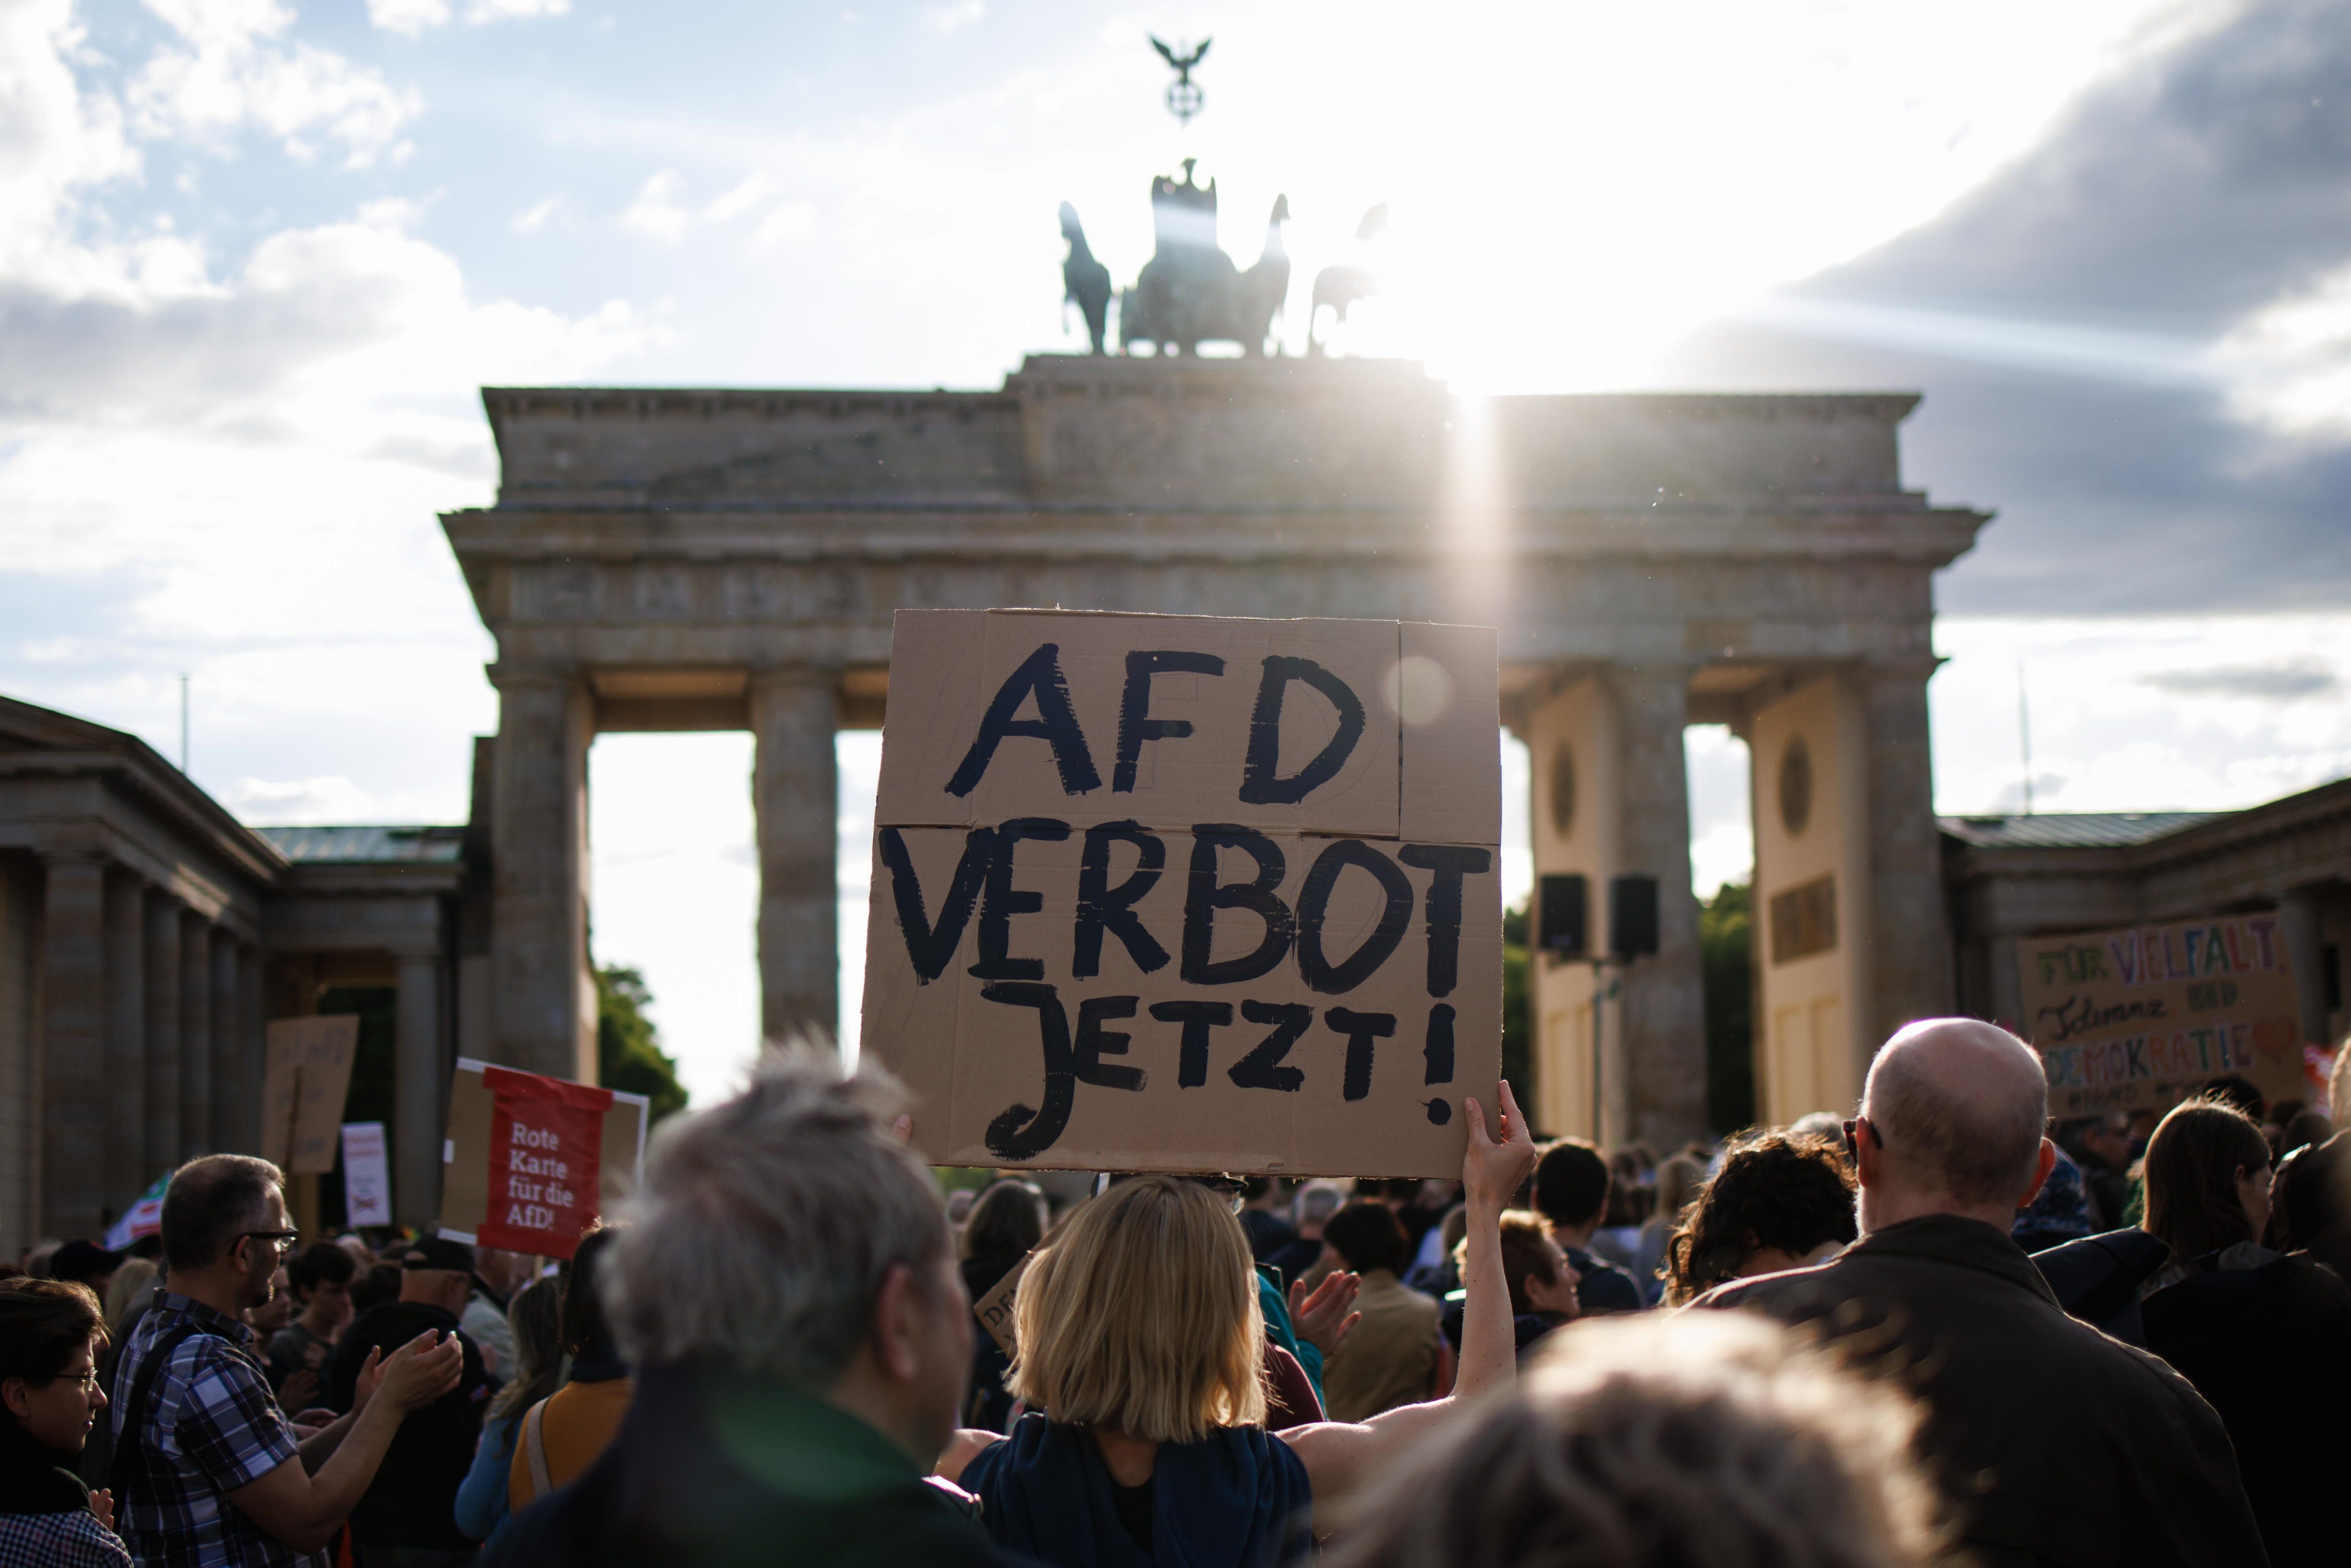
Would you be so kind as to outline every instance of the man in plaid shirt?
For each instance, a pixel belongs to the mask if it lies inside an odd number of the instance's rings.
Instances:
[[[454,1387],[463,1365],[455,1336],[422,1335],[363,1368],[353,1411],[300,1443],[277,1404],[243,1312],[270,1299],[273,1273],[298,1237],[288,1226],[281,1173],[269,1163],[242,1155],[212,1155],[191,1162],[174,1174],[160,1216],[168,1286],[123,1349],[113,1388],[117,1526],[138,1563],[212,1568],[216,1565],[326,1564],[324,1549],[366,1490],[403,1417]]]

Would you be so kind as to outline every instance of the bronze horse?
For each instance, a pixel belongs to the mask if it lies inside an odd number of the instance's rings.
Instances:
[[[1062,268],[1065,288],[1063,318],[1066,331],[1067,305],[1076,302],[1084,317],[1091,342],[1091,352],[1097,355],[1106,353],[1107,313],[1113,285],[1108,267],[1094,257],[1087,242],[1074,205],[1065,201],[1060,207],[1061,229],[1071,248]]]

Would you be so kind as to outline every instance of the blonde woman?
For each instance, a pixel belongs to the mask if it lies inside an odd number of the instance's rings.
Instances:
[[[1016,1309],[1018,1351],[1010,1388],[1031,1407],[1008,1437],[958,1432],[938,1470],[977,1494],[992,1540],[1065,1568],[1137,1568],[1151,1563],[1215,1563],[1258,1568],[1301,1557],[1311,1542],[1314,1503],[1342,1500],[1370,1466],[1441,1421],[1449,1399],[1402,1406],[1359,1424],[1322,1422],[1273,1435],[1264,1430],[1263,1325],[1247,1237],[1227,1199],[1186,1178],[1150,1175],[1121,1184],[1076,1212],[1024,1277]],[[1465,1325],[1455,1399],[1509,1385],[1514,1375],[1512,1323],[1498,1237],[1502,1209],[1533,1165],[1534,1150],[1507,1084],[1499,1086],[1502,1138],[1491,1138],[1479,1101],[1465,1101],[1469,1143],[1464,1164],[1468,1215]]]

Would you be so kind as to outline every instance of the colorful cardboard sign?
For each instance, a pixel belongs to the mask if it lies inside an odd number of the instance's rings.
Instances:
[[[440,1233],[469,1243],[540,1256],[569,1259],[580,1237],[604,1209],[632,1189],[642,1166],[648,1111],[647,1098],[459,1058],[453,1077]]]
[[[2266,911],[2022,941],[2018,946],[2025,1032],[2043,1055],[2050,1077],[2052,1114],[2061,1118],[2119,1110],[2166,1109],[2199,1083],[2220,1073],[2241,1073],[2273,1099],[2309,1099],[2294,975],[2278,916]]]
[[[340,1130],[346,1225],[350,1227],[389,1226],[393,1223],[384,1124],[378,1122],[344,1124]]]
[[[1491,1100],[1499,1069],[1500,944],[1498,638],[1493,630],[1379,622],[1271,621],[1002,610],[898,613],[877,810],[862,1039],[916,1096],[914,1142],[940,1165],[1434,1176],[1458,1173],[1466,1139],[1459,1099]]]

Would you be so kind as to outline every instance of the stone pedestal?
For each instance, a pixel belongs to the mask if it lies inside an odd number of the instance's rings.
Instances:
[[[761,674],[752,681],[750,695],[756,749],[754,792],[761,889],[757,940],[762,990],[763,1038],[778,1042],[798,1034],[819,1033],[830,1043],[838,1028],[837,881],[837,786],[834,737],[838,714],[837,680],[831,672],[800,670]]]
[[[587,927],[586,756],[592,731],[592,708],[584,685],[566,674],[498,668],[491,672],[500,695],[501,714],[495,773],[493,847],[493,1056],[507,1065],[568,1079],[595,1082],[595,1009]]]
[[[61,1238],[89,1236],[96,1230],[103,1203],[107,1125],[102,1078],[105,1041],[105,866],[96,857],[47,856],[42,952],[41,1158],[40,1225],[46,1235]]]

